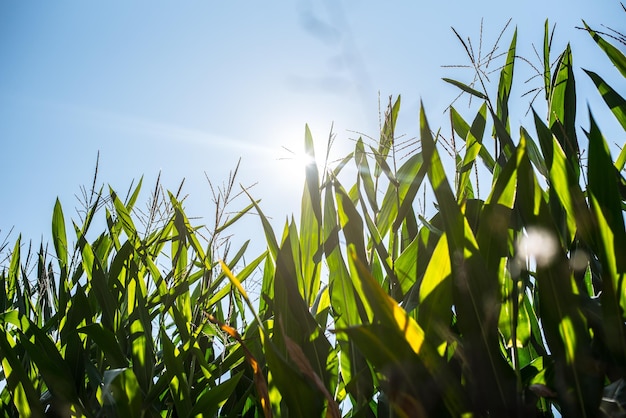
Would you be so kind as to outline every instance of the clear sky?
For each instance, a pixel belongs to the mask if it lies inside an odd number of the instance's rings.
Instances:
[[[351,147],[356,130],[376,137],[378,126],[378,97],[403,94],[398,133],[416,137],[419,102],[423,100],[433,128],[446,123],[443,111],[458,91],[440,79],[447,76],[470,82],[472,73],[441,66],[468,62],[450,27],[477,43],[483,18],[484,49],[492,44],[509,17],[513,19],[500,48],[507,49],[515,25],[519,30],[519,53],[538,65],[530,45],[541,45],[545,18],[557,23],[555,49],[561,51],[569,40],[573,43],[575,64],[609,75],[611,69],[585,32],[574,29],[584,19],[594,27],[607,26],[624,30],[626,19],[619,2],[610,0],[442,1],[349,1],[345,0],[248,2],[182,1],[0,1],[0,203],[0,242],[12,228],[37,242],[48,237],[54,200],[59,196],[68,215],[73,216],[80,185],[90,186],[98,150],[100,154],[100,180],[123,192],[133,180],[145,175],[144,202],[160,170],[166,187],[173,188],[185,177],[191,215],[202,216],[211,214],[210,193],[204,174],[219,185],[241,157],[240,183],[259,183],[251,190],[269,215],[281,221],[299,205],[302,175],[283,159],[289,155],[282,147],[301,150],[305,123],[309,123],[321,154],[333,122],[338,156]],[[580,98],[601,110],[596,93],[588,88],[589,97]],[[513,101],[527,89],[520,74]],[[592,84],[578,72],[581,89]],[[519,73],[531,74],[529,67],[519,62]],[[512,115],[519,123],[524,113]]]

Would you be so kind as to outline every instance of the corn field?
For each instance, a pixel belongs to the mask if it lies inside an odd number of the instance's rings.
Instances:
[[[509,41],[494,93],[477,66],[473,83],[445,79],[480,106],[469,118],[450,106],[451,136],[462,145],[453,151],[454,173],[444,171],[442,133],[430,129],[423,107],[415,150],[401,160],[395,130],[401,98],[390,100],[376,143],[359,137],[351,153],[333,164],[308,163],[298,222],[293,216],[280,231],[274,228],[251,192],[247,206],[227,217],[224,206],[236,191],[234,176],[214,196],[219,216],[207,235],[186,214],[179,194],[154,191],[151,211],[138,210],[141,182],[124,197],[104,188],[94,191],[79,220],[69,220],[58,200],[53,210],[51,247],[27,252],[19,237],[12,246],[6,267],[0,272],[0,416],[7,417],[240,417],[554,417],[626,417],[626,191],[625,168],[626,99],[597,73],[585,70],[608,107],[593,110],[615,116],[622,128],[616,157],[589,109],[577,109],[572,50],[552,51],[550,26],[545,22],[541,96],[547,101],[547,118],[533,112],[534,125],[511,132],[509,102],[517,56],[517,31]],[[247,245],[226,251],[223,237],[248,213],[257,215],[264,232],[267,250],[250,256]],[[618,71],[626,80],[625,38],[597,32],[585,24],[589,42],[604,51],[607,73]],[[314,139],[306,127],[303,149],[314,162]],[[490,177],[480,183],[486,198],[479,198],[476,170],[479,164]],[[259,298],[250,297],[244,285],[257,275]],[[435,211],[427,216],[417,208],[430,195]],[[590,119],[580,135],[581,114]]]

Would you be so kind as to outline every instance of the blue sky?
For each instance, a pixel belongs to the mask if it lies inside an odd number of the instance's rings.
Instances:
[[[80,185],[90,186],[97,155],[100,151],[100,181],[122,192],[143,174],[146,200],[160,170],[165,186],[173,189],[186,177],[185,191],[190,194],[188,209],[192,216],[211,215],[210,191],[204,174],[219,185],[241,157],[240,183],[256,184],[251,193],[261,199],[267,214],[281,221],[299,206],[302,175],[284,158],[290,156],[282,147],[301,150],[305,123],[309,123],[321,155],[332,123],[336,134],[336,156],[348,151],[358,131],[377,136],[379,93],[384,105],[389,95],[403,94],[398,133],[416,136],[419,102],[423,100],[433,128],[447,124],[443,111],[458,91],[440,79],[447,76],[470,82],[471,72],[441,66],[468,62],[450,27],[477,42],[482,18],[484,47],[490,46],[508,19],[513,19],[500,48],[507,49],[514,25],[519,28],[519,53],[537,64],[531,45],[541,45],[545,18],[557,23],[555,50],[560,51],[571,40],[575,65],[598,71],[611,80],[611,67],[585,32],[574,29],[584,19],[594,27],[607,26],[624,30],[624,15],[618,1],[454,1],[440,2],[392,1],[332,1],[218,2],[189,0],[184,2],[110,1],[0,2],[0,140],[2,144],[0,226],[0,242],[12,227],[27,239],[48,239],[53,204],[58,195],[68,216],[73,216]],[[595,91],[579,71],[580,102],[605,113]],[[539,83],[522,84],[531,68],[520,62],[514,99]],[[523,110],[513,115],[513,124],[523,121]],[[465,102],[457,104],[460,111],[467,109]]]

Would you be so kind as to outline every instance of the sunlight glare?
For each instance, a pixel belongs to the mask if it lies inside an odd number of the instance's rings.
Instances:
[[[295,183],[296,186],[301,187],[304,181],[307,167],[315,165],[316,163],[315,159],[310,155],[302,151],[295,151],[282,146],[283,151],[281,157],[278,158],[280,171],[284,181],[291,183]]]
[[[550,264],[557,254],[558,248],[558,242],[555,236],[545,229],[539,228],[529,228],[524,235],[519,237],[517,244],[518,257],[522,259],[522,260],[533,259],[539,267],[545,267]]]

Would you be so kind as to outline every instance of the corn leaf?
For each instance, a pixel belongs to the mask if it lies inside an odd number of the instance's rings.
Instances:
[[[16,352],[17,350],[16,346],[18,342],[10,334],[3,324],[0,328],[0,356],[2,367],[3,377],[12,394],[12,401],[20,416],[37,417],[46,417],[43,408],[39,400],[39,396],[22,363]],[[6,315],[10,312],[0,314],[0,320],[4,323]]]
[[[477,114],[468,133],[466,141],[466,152],[461,166],[459,170],[459,179],[457,193],[458,201],[461,202],[468,197],[466,193],[470,177],[471,171],[475,163],[476,158],[479,154],[482,148],[482,141],[485,129],[487,106],[484,102]]]
[[[481,99],[487,99],[486,95],[470,87],[465,84],[455,80],[447,78],[443,78],[443,80],[451,84],[472,95]]]
[[[608,342],[612,352],[621,365],[626,364],[626,334],[624,328],[624,309],[626,302],[624,279],[626,275],[626,260],[619,254],[626,254],[626,234],[614,168],[607,145],[592,115],[590,113],[591,128],[588,134],[589,142],[588,190],[592,212],[595,219],[595,241],[598,246],[596,250],[602,264],[603,278],[602,307]]]
[[[143,401],[141,391],[137,380],[131,369],[123,368],[117,369],[105,370],[103,378],[103,390],[105,402],[104,403],[105,409],[110,408],[116,416],[133,417],[142,417],[142,405]]]
[[[181,356],[168,335],[163,328],[160,331],[160,339],[162,344],[163,360],[165,367],[166,374],[169,382],[169,393],[174,403],[177,414],[183,416],[189,416],[192,409],[192,399],[190,389]]]
[[[549,348],[555,360],[555,374],[556,390],[563,414],[569,416],[591,416],[600,401],[592,396],[602,382],[599,375],[584,366],[590,356],[590,338],[580,308],[567,258],[562,248],[557,245],[554,249],[553,257],[548,261],[537,266],[536,276],[543,328]],[[548,205],[538,184],[525,150],[523,137],[517,152],[518,180],[518,192],[516,198],[516,204],[519,208],[525,224],[534,226],[557,241],[558,234],[549,211]]]
[[[551,94],[549,105],[549,117],[550,129],[558,140],[566,155],[576,179],[579,177],[579,155],[580,151],[576,134],[576,95],[572,53],[569,43],[565,50],[559,58],[552,83]]]
[[[435,347],[440,347],[446,336],[444,332],[452,322],[453,295],[451,269],[447,239],[444,233],[438,240],[431,255],[419,289],[418,323],[423,329],[427,340]]]
[[[621,125],[624,130],[626,130],[626,100],[608,84],[597,74],[591,71],[584,70],[587,75],[592,79],[603,99]]]
[[[516,55],[517,31],[516,29],[509,47],[506,62],[500,72],[500,78],[498,87],[497,108],[497,115],[499,119],[503,124],[508,132],[510,132],[509,117],[509,109],[508,104],[513,80],[514,66]]]
[[[469,360],[473,373],[481,373],[481,381],[487,385],[479,389],[470,387],[475,405],[500,413],[515,410],[515,401],[511,397],[511,385],[512,377],[508,366],[500,354],[499,339],[497,328],[498,309],[493,302],[499,299],[498,292],[499,285],[497,279],[488,269],[478,250],[477,243],[466,219],[458,206],[446,177],[422,106],[420,117],[421,134],[424,159],[429,165],[428,176],[437,200],[442,209],[443,221],[448,243],[454,284],[453,291],[458,323],[462,333],[466,336],[466,344],[472,346],[472,356]],[[478,379],[478,374],[468,376],[469,379]]]
[[[216,416],[220,408],[228,398],[232,395],[243,375],[243,371],[240,371],[232,376],[227,380],[214,387],[205,389],[199,396],[191,411],[190,416],[195,416],[199,415],[208,416]]]
[[[114,333],[102,326],[102,324],[91,324],[78,328],[77,332],[84,334],[91,338],[96,345],[100,348],[105,355],[108,363],[110,367],[115,369],[127,367],[128,365],[127,359],[123,353]]]
[[[610,43],[600,36],[597,32],[593,30],[588,26],[584,20],[583,21],[584,27],[607,56],[624,77],[626,77],[626,56],[620,51]]]
[[[363,295],[366,299],[362,302],[369,304],[373,314],[373,323],[382,325],[390,330],[392,334],[381,340],[396,350],[403,346],[392,342],[404,340],[406,342],[405,349],[410,349],[413,353],[418,355],[421,361],[413,363],[419,368],[425,367],[424,371],[428,370],[445,392],[443,396],[449,409],[458,414],[459,410],[463,408],[464,398],[461,389],[447,374],[441,358],[435,349],[431,347],[425,339],[424,331],[412,317],[403,309],[397,303],[394,299],[387,295],[367,270],[364,264],[357,257],[353,250],[351,256],[357,268],[357,273],[352,278],[355,283],[355,287],[363,290]],[[402,367],[403,362],[395,363],[396,367]]]

